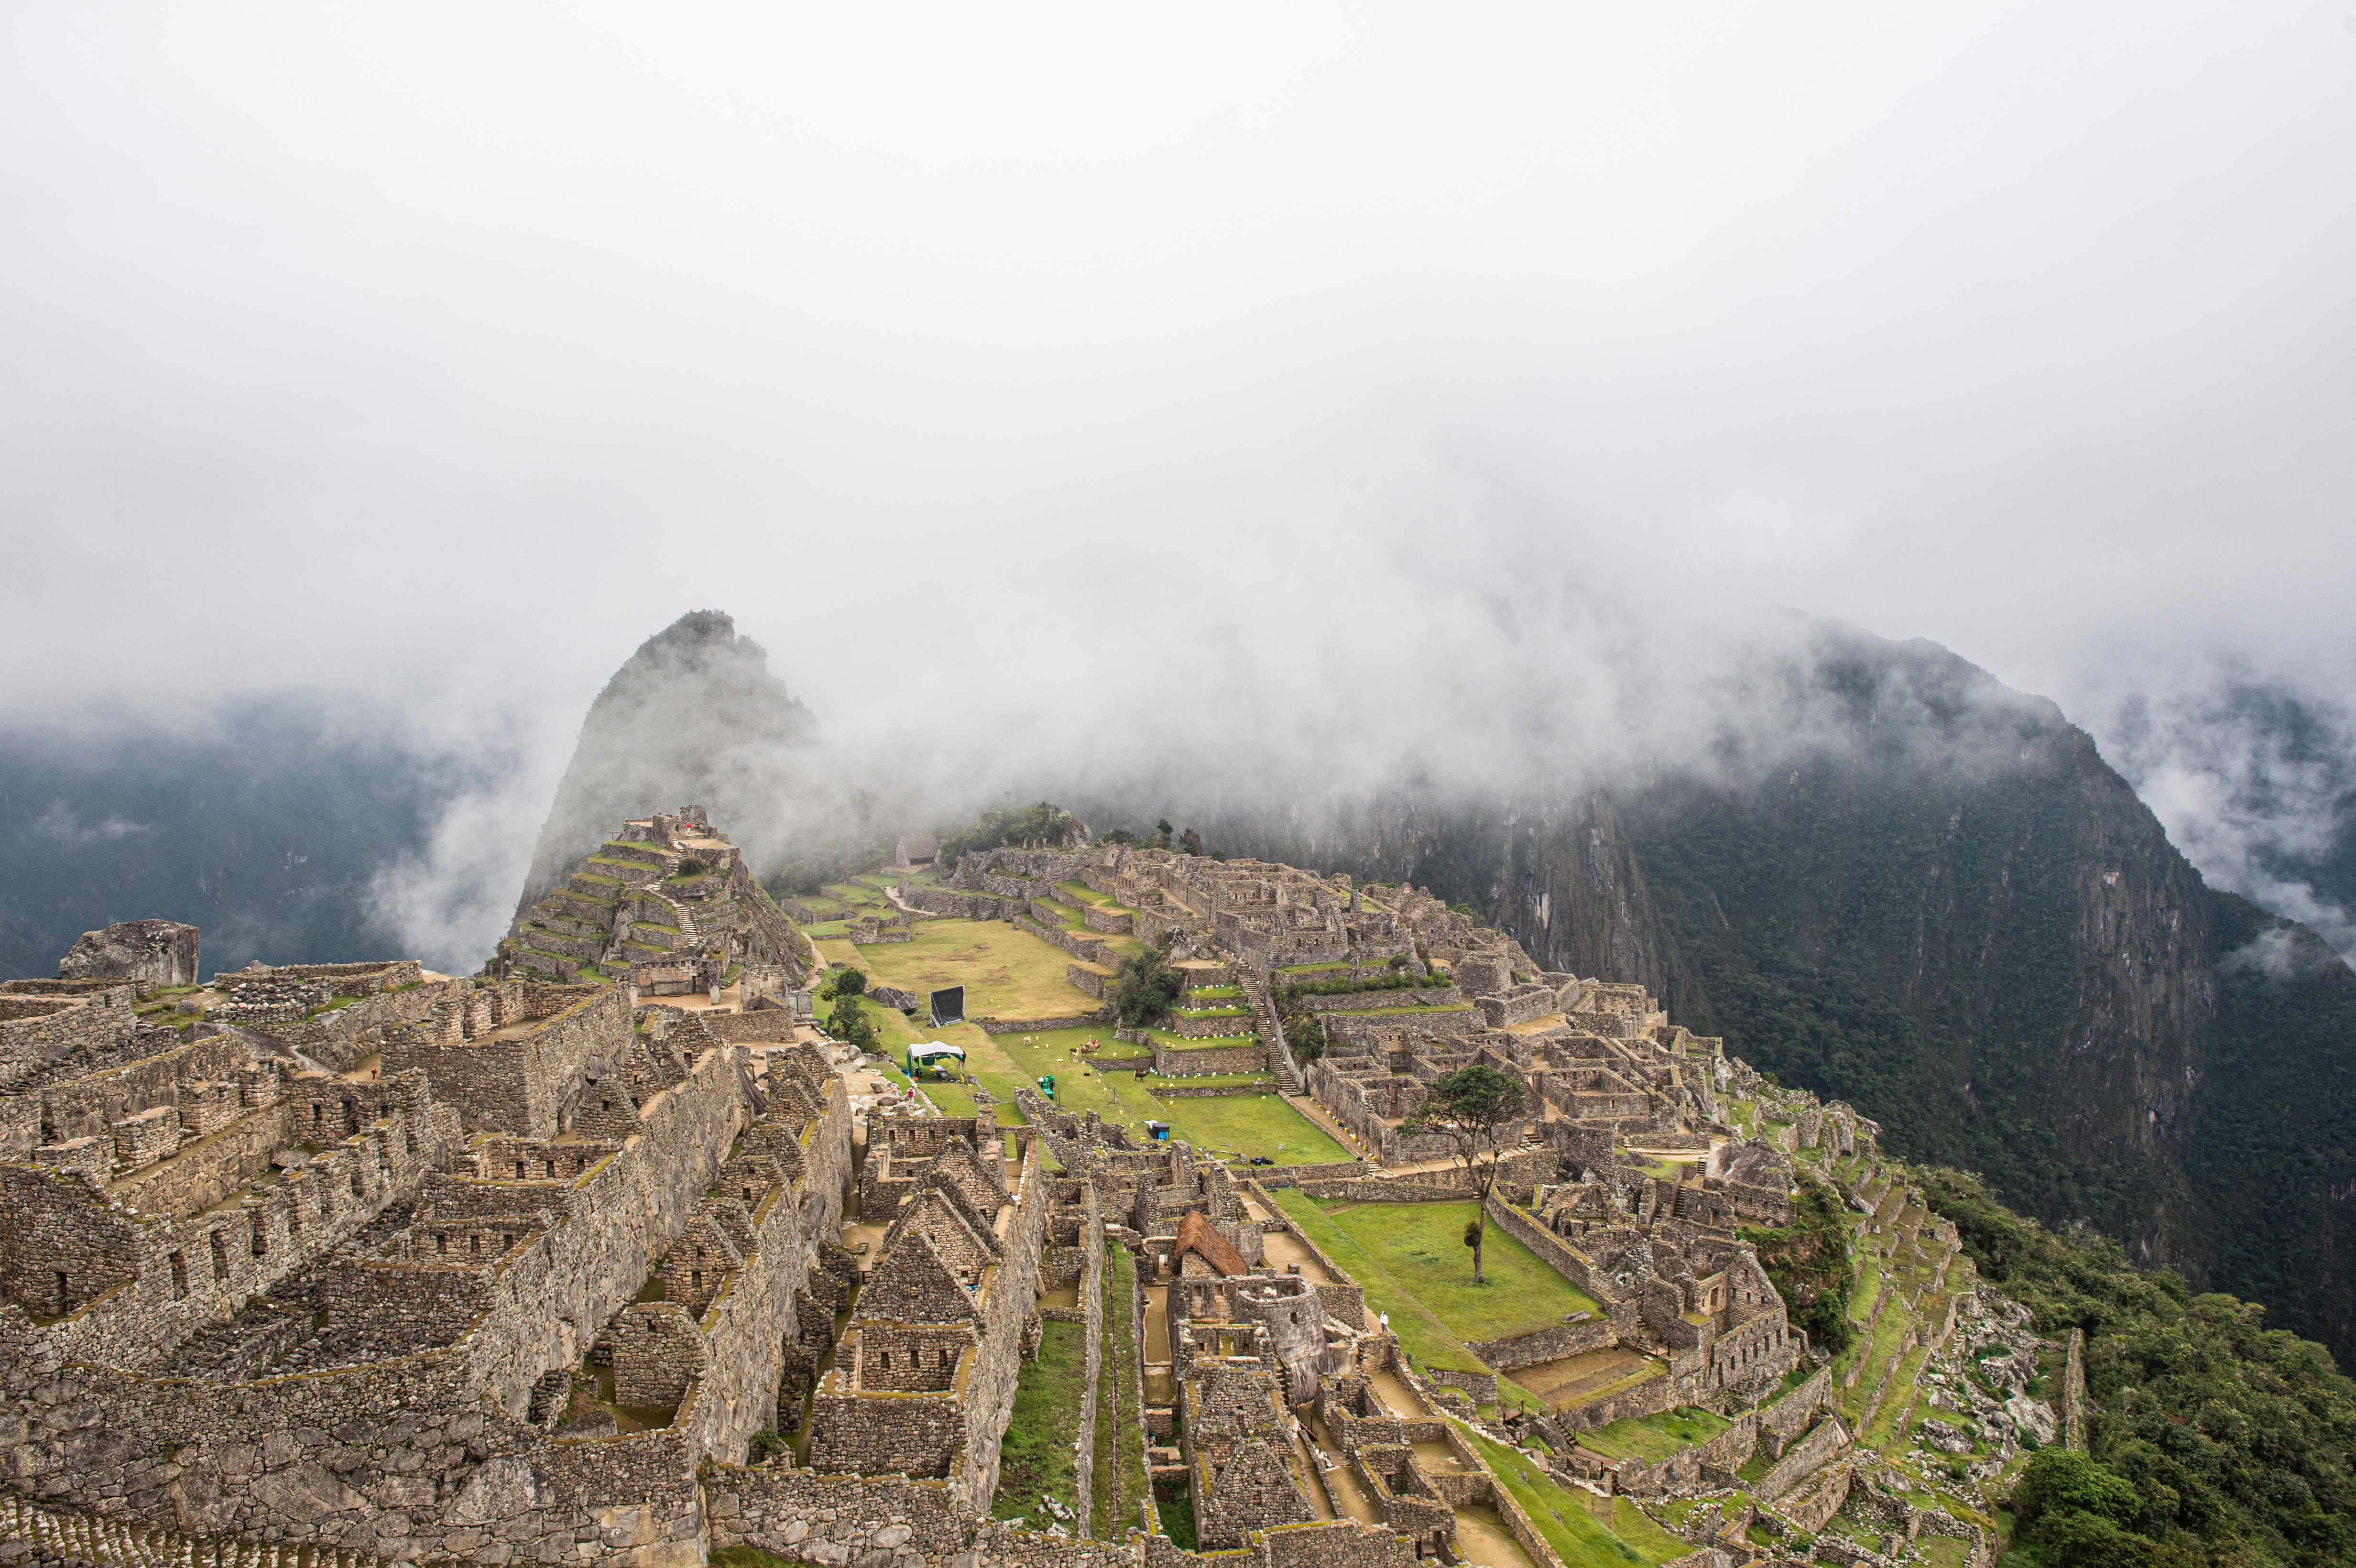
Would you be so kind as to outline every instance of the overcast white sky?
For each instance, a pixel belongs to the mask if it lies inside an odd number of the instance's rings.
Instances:
[[[1322,689],[1400,683],[1440,702],[1580,603],[1614,605],[1660,637],[1753,604],[1789,605],[1944,644],[2087,719],[2119,692],[2185,683],[2220,653],[2342,693],[2356,532],[2356,3],[2197,5],[699,7],[5,5],[0,16],[0,710],[52,719],[85,698],[144,707],[283,684],[368,689],[460,730],[520,709],[560,750],[594,688],[641,638],[691,606],[729,609],[824,718],[878,704],[1002,709],[1016,668],[1069,696],[1190,677],[1313,702]],[[1540,581],[1539,629],[1499,642],[1491,623]]]

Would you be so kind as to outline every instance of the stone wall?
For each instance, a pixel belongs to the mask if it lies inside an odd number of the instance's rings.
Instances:
[[[0,996],[0,1091],[15,1086],[41,1071],[76,1055],[96,1055],[117,1050],[130,1043],[134,1027],[129,989],[108,989],[83,999]]]
[[[400,984],[406,987],[366,996],[349,1005],[305,1020],[259,1024],[256,1028],[288,1044],[333,1071],[347,1072],[366,1056],[381,1049],[383,1029],[423,1023],[433,1017],[437,1005],[465,1001],[470,987],[463,979],[426,984],[413,978]]]
[[[1049,926],[1023,913],[1014,918],[1014,923],[1020,928],[1053,944],[1073,958],[1109,967],[1117,965],[1119,955],[1107,943],[1074,933],[1059,924]]]
[[[1046,1032],[1109,1023],[1113,1016],[1111,1008],[1107,1007],[1089,1013],[1054,1018],[1006,1019],[989,1017],[975,1017],[970,1020],[989,1034],[1016,1034]]]
[[[434,1176],[428,1200],[460,1221],[468,1205],[489,1216],[554,1201],[565,1219],[519,1242],[485,1284],[496,1308],[448,1346],[250,1382],[219,1382],[123,1371],[134,1348],[87,1328],[92,1311],[39,1328],[14,1311],[0,1314],[0,1366],[12,1368],[5,1392],[43,1438],[15,1451],[12,1484],[119,1509],[127,1519],[193,1519],[205,1532],[398,1547],[401,1554],[498,1563],[560,1540],[567,1559],[628,1551],[641,1563],[692,1563],[700,1554],[695,1435],[683,1427],[598,1439],[552,1439],[519,1420],[541,1373],[577,1364],[594,1332],[633,1294],[652,1258],[686,1225],[742,1123],[738,1061],[716,1050],[641,1109],[645,1131],[576,1181],[495,1184]],[[390,1123],[345,1142],[401,1158]],[[142,1317],[170,1317],[170,1277],[161,1269]],[[832,1119],[848,1145],[848,1104],[835,1090]],[[399,1288],[399,1270],[374,1269],[377,1289]],[[175,1344],[193,1320],[151,1337]],[[200,1318],[218,1322],[225,1311],[208,1302]]]
[[[1772,1502],[1797,1486],[1806,1477],[1839,1455],[1850,1445],[1851,1437],[1837,1415],[1828,1413],[1798,1441],[1786,1446],[1781,1457],[1754,1488],[1755,1496],[1762,1502]]]
[[[1180,1048],[1157,1040],[1152,1042],[1154,1071],[1158,1075],[1179,1076],[1256,1072],[1266,1072],[1269,1063],[1269,1050],[1260,1043]]]
[[[1582,1322],[1562,1324],[1501,1339],[1466,1343],[1466,1348],[1494,1370],[1505,1371],[1614,1346],[1620,1342],[1619,1332],[1608,1318],[1597,1317]]]
[[[1831,1366],[1829,1361],[1783,1397],[1760,1412],[1761,1438],[1774,1456],[1780,1457],[1784,1446],[1805,1432],[1817,1413],[1829,1400],[1831,1388]]]
[[[431,1077],[437,1096],[459,1106],[469,1126],[541,1138],[556,1136],[592,1062],[618,1061],[632,1045],[632,1011],[625,988],[607,985],[583,994],[579,988],[529,986],[524,989],[524,1010],[537,1024],[519,1038],[452,1039],[429,1024],[389,1029],[382,1045],[382,1072],[421,1068]]]
[[[251,1059],[252,1051],[233,1036],[217,1032],[203,1038],[174,1041],[154,1054],[122,1060],[113,1065],[0,1099],[0,1158],[24,1159],[38,1146],[88,1136],[111,1137],[112,1125],[137,1111],[159,1104],[177,1105],[182,1082],[236,1080]]]
[[[1318,1014],[1405,1007],[1454,1007],[1466,999],[1454,986],[1439,987],[1412,987],[1327,994],[1301,993],[1297,998],[1303,1008]]]

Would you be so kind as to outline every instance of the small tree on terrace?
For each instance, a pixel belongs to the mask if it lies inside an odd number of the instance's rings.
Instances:
[[[1116,973],[1113,1001],[1120,1023],[1131,1028],[1163,1023],[1184,988],[1183,979],[1168,963],[1163,950],[1149,947],[1120,961]]]
[[[1476,1198],[1475,1214],[1466,1226],[1463,1242],[1472,1251],[1474,1284],[1486,1284],[1482,1270],[1487,1200],[1497,1178],[1504,1140],[1518,1131],[1526,1103],[1524,1088],[1518,1079],[1485,1063],[1476,1063],[1436,1080],[1412,1121],[1416,1130],[1446,1136],[1468,1175]]]

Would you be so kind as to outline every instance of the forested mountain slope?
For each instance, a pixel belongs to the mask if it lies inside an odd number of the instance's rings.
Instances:
[[[1482,911],[1548,965],[1652,986],[1679,1018],[1783,1078],[1849,1101],[1882,1122],[1897,1152],[1982,1171],[2014,1206],[2050,1221],[2090,1219],[2143,1259],[2173,1264],[2199,1285],[2265,1301],[2279,1323],[2356,1354],[2356,1296],[2340,1250],[2356,1164],[2356,978],[2308,933],[2207,887],[2125,781],[2051,703],[2018,694],[1943,648],[1829,631],[1772,682],[1804,740],[1770,750],[1731,740],[1708,771],[1659,769],[1644,783],[1462,805],[1404,792],[1319,813],[1204,813],[1211,848],[1418,882]]]

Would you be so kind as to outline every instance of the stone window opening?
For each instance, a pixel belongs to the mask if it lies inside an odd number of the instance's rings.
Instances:
[[[448,1240],[446,1232],[436,1232],[434,1236],[437,1253],[446,1254],[448,1251]]]
[[[322,1128],[324,1125],[324,1104],[315,1101],[312,1105],[314,1125],[315,1129]]]
[[[209,1233],[209,1243],[212,1259],[214,1276],[218,1282],[226,1283],[230,1276],[228,1253],[223,1233],[217,1230]]]
[[[258,1215],[253,1221],[251,1233],[251,1247],[252,1255],[256,1260],[265,1259],[270,1254],[265,1222]]]
[[[355,1199],[364,1198],[364,1189],[361,1172],[356,1167],[349,1174],[349,1185],[352,1195]]]
[[[174,1251],[169,1255],[173,1299],[184,1299],[188,1292],[187,1263],[183,1252]]]
[[[69,1308],[70,1298],[69,1275],[66,1271],[60,1270],[54,1273],[56,1290],[56,1314],[62,1317]]]

